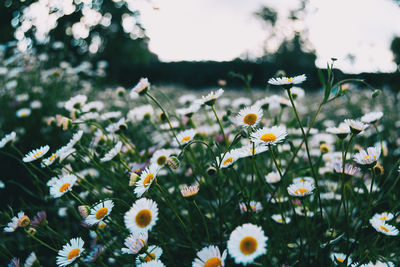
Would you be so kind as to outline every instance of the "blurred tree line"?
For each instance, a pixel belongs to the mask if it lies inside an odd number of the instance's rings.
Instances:
[[[193,87],[216,86],[219,79],[226,79],[231,86],[237,86],[241,85],[239,80],[228,74],[234,72],[252,76],[251,84],[256,87],[265,87],[267,78],[275,74],[277,70],[284,69],[289,76],[304,73],[310,77],[309,88],[318,88],[319,84],[315,64],[316,57],[315,52],[308,42],[308,33],[306,27],[299,27],[304,21],[307,0],[301,0],[298,8],[290,11],[288,15],[281,15],[275,10],[267,6],[262,7],[254,15],[264,22],[266,36],[264,56],[257,58],[249,58],[245,55],[230,62],[178,62],[164,63],[159,61],[157,56],[148,49],[148,40],[145,30],[140,23],[140,15],[129,0],[75,0],[49,1],[54,3],[49,9],[49,13],[58,15],[55,27],[51,29],[47,37],[38,41],[38,28],[33,25],[26,28],[27,10],[34,7],[39,2],[46,2],[39,0],[7,0],[0,2],[0,37],[3,42],[17,39],[21,42],[25,41],[27,47],[34,46],[39,53],[46,52],[50,59],[50,64],[57,65],[62,59],[75,65],[84,60],[94,63],[105,60],[108,64],[107,75],[102,82],[112,84],[120,84],[131,87],[140,77],[145,76],[149,78],[151,82],[162,83],[179,83]],[[376,86],[394,83],[399,79],[398,71],[394,74],[360,74],[359,77],[371,77],[370,83]],[[400,64],[400,36],[393,40],[391,47],[397,64]],[[354,77],[356,75],[346,75],[337,70],[338,78]],[[88,22],[88,18],[97,18],[97,20]]]

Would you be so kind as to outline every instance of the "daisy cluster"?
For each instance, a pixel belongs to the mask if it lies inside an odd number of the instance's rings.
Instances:
[[[330,266],[335,264],[345,266],[396,266],[400,263],[399,248],[398,164],[400,138],[399,133],[400,121],[394,122],[396,112],[388,112],[392,102],[376,103],[370,111],[367,93],[360,91],[353,94],[346,84],[339,82],[324,88],[325,94],[306,92],[306,74],[290,77],[279,76],[268,79],[268,91],[253,91],[254,95],[233,92],[222,82],[223,87],[198,93],[160,88],[145,77],[131,88],[106,88],[100,92],[76,73],[86,70],[88,77],[94,73],[82,67],[78,70],[69,66],[60,67],[40,75],[41,89],[36,86],[28,92],[16,92],[20,82],[8,73],[4,79],[8,94],[15,102],[10,118],[22,126],[0,132],[0,149],[29,173],[20,185],[18,181],[0,183],[0,191],[17,183],[22,194],[9,196],[9,210],[2,212],[3,233],[0,244],[9,249],[3,254],[8,257],[21,247],[19,243],[24,239],[25,266],[66,266],[75,264],[91,266],[190,266],[197,267],[236,266]],[[50,85],[64,86],[60,81],[76,82],[82,90],[71,92],[66,84],[66,92],[53,101],[47,101]],[[47,137],[28,144],[23,141],[37,132]],[[11,266],[19,266],[19,258],[6,258]],[[19,200],[24,194],[33,199],[31,207],[25,199]],[[19,201],[25,204],[20,206],[11,207]],[[358,107],[348,111],[347,105]]]

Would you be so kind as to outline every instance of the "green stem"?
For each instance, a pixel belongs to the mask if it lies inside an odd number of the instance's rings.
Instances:
[[[217,121],[219,125],[224,138],[225,143],[227,143],[227,139],[225,134],[224,131],[222,124],[216,112],[214,105],[212,105],[212,109]]]
[[[210,238],[209,234],[208,229],[205,218],[204,217],[197,204],[195,200],[193,200],[193,203],[196,208],[202,219],[203,224],[206,232],[207,238],[208,243],[210,244]]]
[[[59,251],[49,245],[43,241],[39,239],[30,233],[26,230],[25,231],[28,235],[29,236],[38,242],[42,245],[57,253]]]

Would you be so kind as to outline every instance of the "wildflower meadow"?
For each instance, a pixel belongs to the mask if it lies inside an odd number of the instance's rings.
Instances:
[[[326,71],[319,71],[320,92],[309,92],[301,85],[309,79],[305,75],[266,77],[266,89],[238,93],[223,87],[196,92],[181,88],[178,95],[175,88],[154,85],[145,77],[131,88],[103,88],[96,82],[102,70],[83,65],[75,67],[65,64],[49,69],[43,69],[43,60],[33,55],[15,53],[7,59],[3,54],[1,70],[1,103],[2,107],[0,152],[4,170],[9,165],[18,168],[7,171],[24,174],[17,180],[2,176],[1,189],[1,262],[15,266],[150,266],[379,266],[396,266],[400,263],[399,222],[399,96],[389,91],[379,91],[360,79],[339,81],[334,78],[334,61],[330,62]]]

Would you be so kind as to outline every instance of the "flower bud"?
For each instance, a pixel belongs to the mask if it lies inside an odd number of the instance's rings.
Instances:
[[[212,176],[215,175],[217,171],[215,167],[211,166],[210,166],[206,171],[208,175]]]
[[[134,186],[139,176],[136,172],[131,172],[130,175],[129,185],[130,187]]]
[[[329,152],[330,151],[330,147],[326,144],[324,143],[320,145],[320,149],[321,153],[322,153],[324,154]]]
[[[384,168],[378,163],[376,163],[376,164],[373,168],[374,174],[377,176],[381,176],[384,172]]]
[[[86,205],[82,205],[78,206],[78,209],[79,213],[83,219],[86,219],[88,216],[90,212],[90,207]]]
[[[28,227],[30,228],[26,231],[31,235],[35,235],[37,231],[34,227]]]
[[[25,215],[21,217],[18,222],[18,226],[21,227],[25,227],[29,225],[30,224],[30,220],[28,216]]]
[[[174,156],[170,156],[167,160],[167,163],[170,168],[175,169],[179,168],[180,164],[180,162],[178,158]]]

